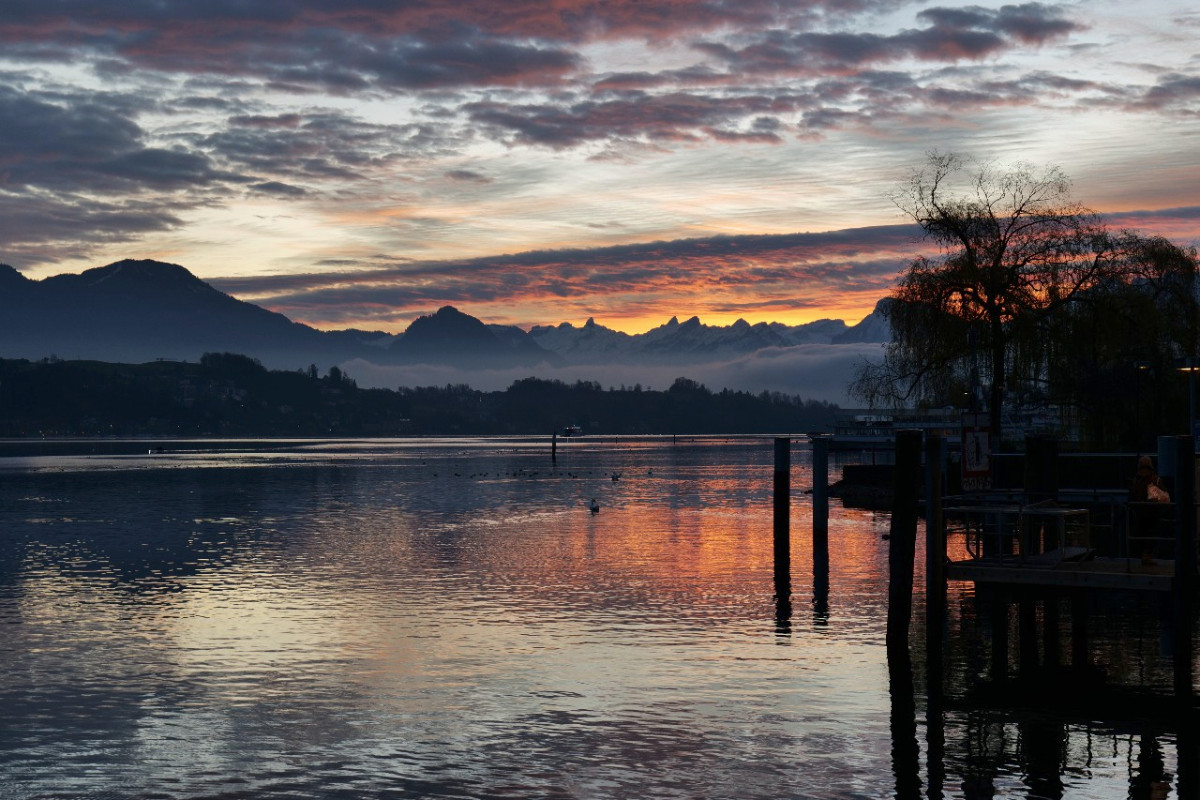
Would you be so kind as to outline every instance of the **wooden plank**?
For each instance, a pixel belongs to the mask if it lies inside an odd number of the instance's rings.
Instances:
[[[1016,565],[1011,559],[1006,563],[993,559],[977,559],[946,563],[946,576],[948,580],[963,580],[976,582],[1035,586],[1107,589],[1124,589],[1137,591],[1170,592],[1173,585],[1173,565],[1166,562],[1144,567],[1135,561],[1124,559],[1100,559],[1084,562],[1062,562],[1053,568]]]

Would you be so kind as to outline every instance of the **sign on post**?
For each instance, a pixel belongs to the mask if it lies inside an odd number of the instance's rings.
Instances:
[[[989,416],[986,414],[963,412],[961,425],[962,441],[961,477],[963,491],[979,491],[991,488]]]

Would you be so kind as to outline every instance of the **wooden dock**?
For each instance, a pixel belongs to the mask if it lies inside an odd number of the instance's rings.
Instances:
[[[992,655],[991,680],[1008,681],[1008,631],[1011,610],[1017,613],[1022,668],[1028,670],[1055,664],[1037,664],[1037,640],[1045,638],[1048,663],[1057,651],[1059,600],[1070,600],[1072,669],[1088,671],[1088,626],[1086,597],[1091,593],[1115,590],[1156,593],[1170,600],[1175,696],[1195,708],[1193,649],[1193,629],[1197,588],[1197,523],[1195,438],[1181,435],[1167,441],[1176,470],[1170,537],[1161,537],[1173,546],[1170,559],[1115,557],[1093,549],[1088,509],[1059,503],[1054,468],[1056,446],[1044,453],[1028,451],[1024,503],[1008,498],[999,503],[943,504],[941,442],[936,436],[925,441],[926,497],[927,654],[931,668],[940,661],[948,581],[968,581],[988,590]],[[898,433],[897,472],[918,472],[921,467],[911,445],[902,449]],[[955,559],[948,558],[947,538],[958,535],[965,537]],[[906,577],[893,569],[891,581],[904,582]],[[901,432],[915,441],[920,432]]]
[[[1175,580],[1175,560],[1159,560],[1149,565],[1142,564],[1140,559],[1122,558],[1093,558],[1082,560],[1064,560],[1055,550],[1019,562],[1012,556],[991,556],[948,562],[944,565],[945,579],[955,581],[971,581],[977,583],[1091,589],[1129,590],[1170,593],[1173,589]]]

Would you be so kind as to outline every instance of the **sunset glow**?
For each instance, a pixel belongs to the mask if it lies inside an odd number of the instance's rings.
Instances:
[[[357,327],[399,332],[416,317],[448,303],[489,322],[525,325],[587,320],[632,333],[697,314],[705,323],[862,319],[890,289],[900,268],[924,248],[887,196],[931,148],[1006,162],[1060,165],[1073,179],[1075,199],[1126,226],[1193,244],[1200,240],[1200,147],[1199,12],[1183,2],[1059,4],[950,4],[743,0],[728,2],[413,2],[388,11],[362,2],[106,3],[53,0],[6,10],[0,18],[0,258],[34,279],[131,258],[177,262],[224,291],[321,328]]]

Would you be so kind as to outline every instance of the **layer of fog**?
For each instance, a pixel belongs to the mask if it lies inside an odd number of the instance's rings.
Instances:
[[[854,405],[846,390],[855,373],[867,360],[879,361],[884,345],[875,343],[829,345],[817,344],[765,349],[732,360],[700,364],[670,365],[619,364],[554,367],[547,365],[489,370],[467,370],[441,365],[379,365],[359,359],[346,362],[341,368],[363,388],[392,388],[465,384],[475,389],[489,391],[507,389],[514,381],[531,377],[558,380],[568,383],[579,381],[597,382],[606,389],[641,385],[643,389],[664,390],[681,376],[696,381],[715,391],[726,389],[757,393],[768,391],[800,396],[806,399],[832,402],[842,406]]]

